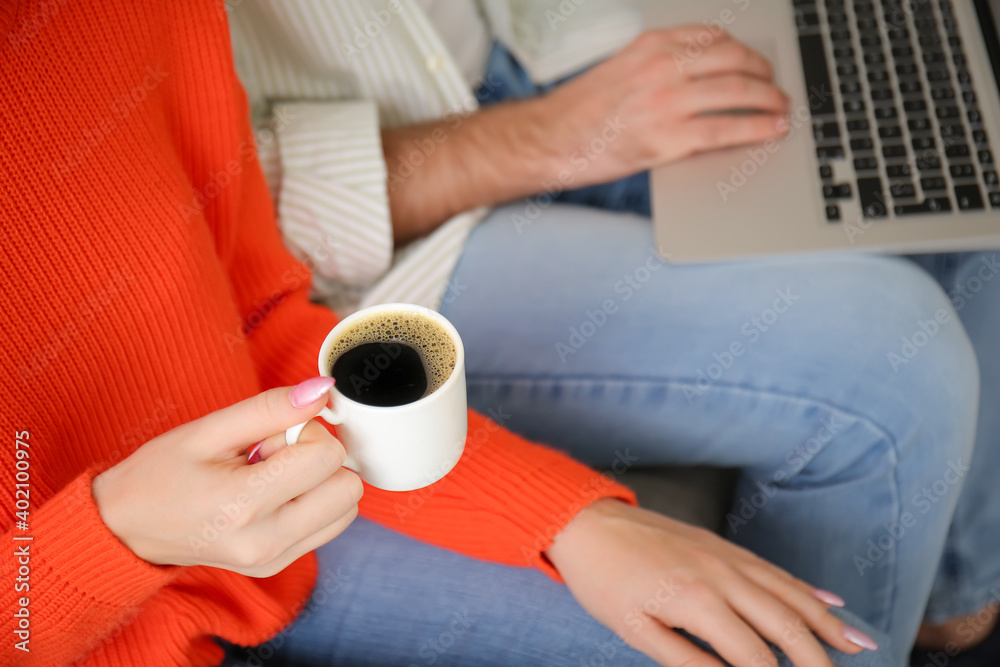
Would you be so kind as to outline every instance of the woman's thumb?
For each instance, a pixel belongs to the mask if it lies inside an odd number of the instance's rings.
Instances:
[[[282,387],[269,390],[228,407],[214,412],[184,426],[197,429],[197,435],[193,434],[184,439],[200,443],[203,453],[214,458],[222,458],[239,453],[260,440],[279,433],[294,425],[304,422],[316,416],[326,404],[326,397],[334,384],[332,377],[313,377],[293,387]]]

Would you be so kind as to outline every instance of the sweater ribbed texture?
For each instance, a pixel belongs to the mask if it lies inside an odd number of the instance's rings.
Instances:
[[[294,619],[308,598],[317,577],[316,558],[309,553],[272,578],[256,579],[215,568],[153,565],[137,557],[104,526],[90,490],[93,478],[160,433],[269,388],[297,383],[315,375],[316,350],[336,321],[332,313],[307,301],[311,274],[284,249],[274,219],[274,207],[256,159],[246,102],[233,68],[223,2],[129,0],[0,0],[0,314],[0,408],[3,484],[2,609],[17,610],[20,596],[30,598],[30,654],[14,649],[14,620],[8,612],[0,648],[0,665],[214,665],[223,659],[213,634],[247,646],[265,641]],[[561,454],[513,436],[483,417],[470,412],[467,451],[451,475],[426,490],[395,494],[367,487],[361,515],[419,539],[475,557],[554,572],[541,553],[575,512],[599,497],[635,500],[628,491]],[[27,529],[15,524],[16,436],[27,430],[30,505]],[[30,544],[29,590],[16,592],[13,583],[21,565],[13,549]]]

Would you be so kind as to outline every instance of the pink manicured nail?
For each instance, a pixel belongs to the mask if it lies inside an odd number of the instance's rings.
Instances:
[[[259,452],[263,442],[262,440],[257,443],[249,450],[248,457],[248,464],[254,464],[260,461],[261,459]]]
[[[825,603],[835,607],[844,607],[846,603],[844,600],[834,593],[820,589],[813,589],[812,594],[815,598]]]
[[[329,392],[334,385],[334,379],[329,377],[319,376],[305,381],[299,384],[291,391],[290,398],[292,405],[296,408],[301,408],[310,405]]]
[[[871,637],[857,629],[850,627],[845,627],[844,632],[844,637],[849,641],[865,649],[873,651],[878,650],[878,645]]]

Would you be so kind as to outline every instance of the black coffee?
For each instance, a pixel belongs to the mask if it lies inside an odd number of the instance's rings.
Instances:
[[[420,313],[404,310],[384,310],[357,321],[331,345],[328,365],[339,392],[350,399],[372,406],[389,407],[410,403],[434,392],[451,376],[457,362],[457,349],[451,334],[436,321]]]
[[[427,371],[420,355],[415,349],[404,343],[387,342],[383,343],[366,343],[344,352],[335,362],[332,369],[338,391],[348,398],[368,405],[384,407],[403,405],[420,399],[427,393],[428,383]]]

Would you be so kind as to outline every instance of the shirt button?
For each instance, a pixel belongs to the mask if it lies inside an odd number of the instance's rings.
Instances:
[[[445,64],[444,58],[440,55],[434,54],[427,57],[425,63],[426,68],[429,72],[434,73],[440,72],[444,68]]]

